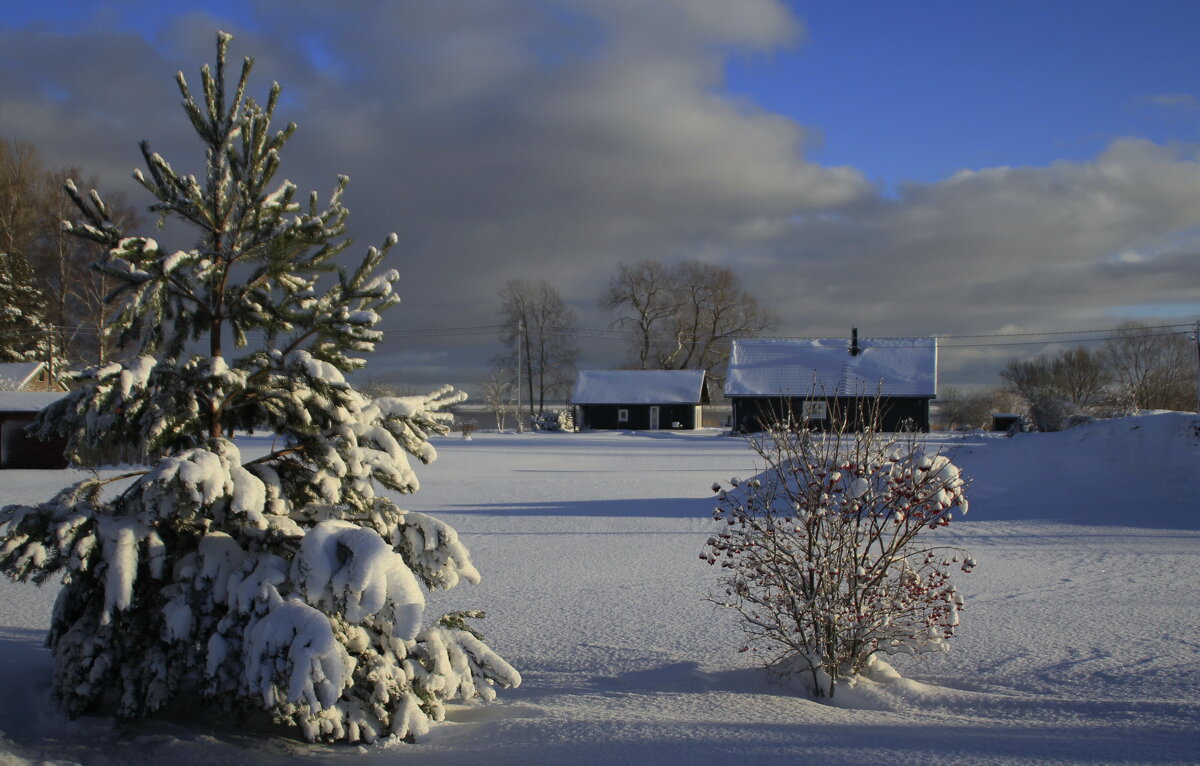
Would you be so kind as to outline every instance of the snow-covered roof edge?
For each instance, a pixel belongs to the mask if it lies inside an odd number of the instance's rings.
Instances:
[[[705,375],[704,370],[581,370],[578,375],[571,402],[575,404],[667,404],[671,403],[702,404],[704,397]]]
[[[725,388],[725,396],[872,396],[877,392],[885,396],[935,397],[937,388],[937,339],[932,337],[912,338],[861,338],[858,342],[859,354],[851,354],[851,342],[843,337],[805,340],[733,340]]]

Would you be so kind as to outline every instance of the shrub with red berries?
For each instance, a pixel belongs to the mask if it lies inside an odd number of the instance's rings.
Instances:
[[[719,502],[713,516],[722,525],[708,540],[700,558],[727,571],[712,601],[740,612],[748,641],[742,649],[763,652],[764,664],[785,675],[803,674],[816,697],[832,696],[840,679],[858,676],[875,662],[877,654],[908,654],[944,650],[955,633],[964,604],[951,579],[952,570],[971,571],[976,562],[958,548],[929,545],[927,538],[967,510],[964,479],[948,457],[927,453],[914,437],[889,437],[875,431],[816,433],[779,423],[750,442],[768,468],[750,480],[731,479],[728,489],[714,483]]]

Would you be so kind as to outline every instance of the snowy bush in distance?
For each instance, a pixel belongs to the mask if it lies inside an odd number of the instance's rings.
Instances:
[[[1067,427],[1066,422],[1071,418],[1081,414],[1077,406],[1067,400],[1050,396],[1045,396],[1032,399],[1029,405],[1029,418],[1037,431],[1044,432],[1055,432],[1063,430]]]
[[[147,442],[154,464],[121,477],[83,480],[37,506],[11,505],[0,510],[0,568],[15,580],[63,580],[48,638],[55,661],[54,694],[68,715],[105,711],[126,722],[164,708],[175,699],[199,697],[211,707],[239,712],[263,710],[314,740],[414,739],[443,717],[446,700],[494,697],[493,685],[516,686],[521,678],[465,621],[483,612],[456,613],[426,621],[426,591],[480,580],[467,550],[451,527],[423,514],[403,510],[376,488],[411,494],[419,485],[408,458],[428,463],[437,457],[428,436],[449,433],[451,406],[465,398],[447,387],[426,395],[368,397],[353,388],[344,375],[365,365],[355,354],[374,350],[380,312],[396,304],[396,270],[379,271],[395,234],[348,272],[332,260],[347,247],[342,177],[324,210],[313,193],[304,207],[293,201],[295,187],[286,180],[271,188],[281,149],[296,126],[273,132],[270,124],[280,91],[276,83],[265,106],[244,95],[251,63],[247,58],[232,99],[225,88],[225,60],[230,36],[219,33],[215,75],[204,66],[202,110],[181,73],[177,77],[187,115],[206,148],[205,178],[180,175],[142,143],[149,175],[134,175],[158,200],[154,210],[193,225],[199,232],[194,250],[168,252],[148,237],[127,236],[113,225],[100,195],[67,189],[86,220],[67,229],[108,249],[98,267],[115,279],[110,330],[134,350],[128,360],[88,371],[84,386],[43,411],[40,433],[67,435],[70,453]],[[226,435],[249,426],[277,437],[269,454],[247,461]]]
[[[739,612],[748,641],[743,650],[764,651],[763,664],[786,676],[803,674],[815,697],[833,696],[840,679],[855,677],[880,664],[878,655],[945,650],[956,631],[964,601],[949,578],[952,568],[970,572],[976,563],[961,550],[930,545],[924,538],[951,522],[953,512],[966,513],[965,480],[946,456],[925,453],[912,435],[890,438],[870,428],[854,433],[846,432],[844,419],[831,433],[820,434],[778,421],[750,443],[767,468],[752,479],[712,485],[720,500],[713,519],[724,523],[724,530],[710,537],[700,558],[725,569],[721,592],[709,595],[711,601]]]
[[[532,417],[531,422],[532,429],[536,431],[574,431],[573,407],[568,407],[560,410],[547,410]]]

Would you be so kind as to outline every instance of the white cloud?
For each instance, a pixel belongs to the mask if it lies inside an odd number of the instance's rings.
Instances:
[[[1146,96],[1143,100],[1147,103],[1156,106],[1174,109],[1182,108],[1187,109],[1193,109],[1200,106],[1200,102],[1195,95],[1187,93],[1163,93]]]

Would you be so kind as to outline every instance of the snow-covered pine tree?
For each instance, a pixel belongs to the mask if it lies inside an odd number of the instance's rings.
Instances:
[[[342,177],[326,208],[313,195],[302,208],[287,180],[271,188],[282,148],[295,126],[272,132],[271,122],[280,91],[275,84],[264,106],[244,95],[252,60],[246,59],[233,94],[226,91],[225,62],[230,35],[219,33],[215,74],[203,67],[201,108],[180,73],[183,106],[207,153],[204,177],[184,176],[142,143],[149,175],[134,175],[158,200],[153,209],[199,230],[194,249],[169,253],[148,237],[126,237],[112,224],[101,197],[68,189],[85,220],[71,231],[110,248],[100,267],[119,281],[111,329],[138,346],[130,361],[91,370],[86,385],[43,413],[41,431],[67,434],[71,450],[144,442],[154,457],[147,471],[70,485],[46,503],[5,507],[0,518],[0,567],[16,580],[63,580],[48,639],[56,661],[55,694],[69,715],[102,710],[128,721],[163,708],[179,695],[194,695],[221,709],[263,709],[313,740],[373,741],[385,737],[412,739],[441,717],[447,699],[494,698],[494,686],[516,686],[521,677],[465,622],[475,611],[424,621],[425,592],[480,578],[452,528],[426,515],[402,510],[376,487],[407,494],[419,488],[408,458],[435,459],[427,436],[449,430],[447,406],[463,398],[447,387],[426,396],[368,399],[344,378],[379,339],[379,312],[395,304],[396,271],[377,272],[395,236],[348,272],[333,261],[345,249]],[[243,457],[228,434],[245,426],[276,435],[268,453]]]
[[[18,253],[0,253],[0,362],[18,362],[41,361],[48,359],[51,333],[45,322],[46,299],[34,283],[33,270],[25,257]]]

